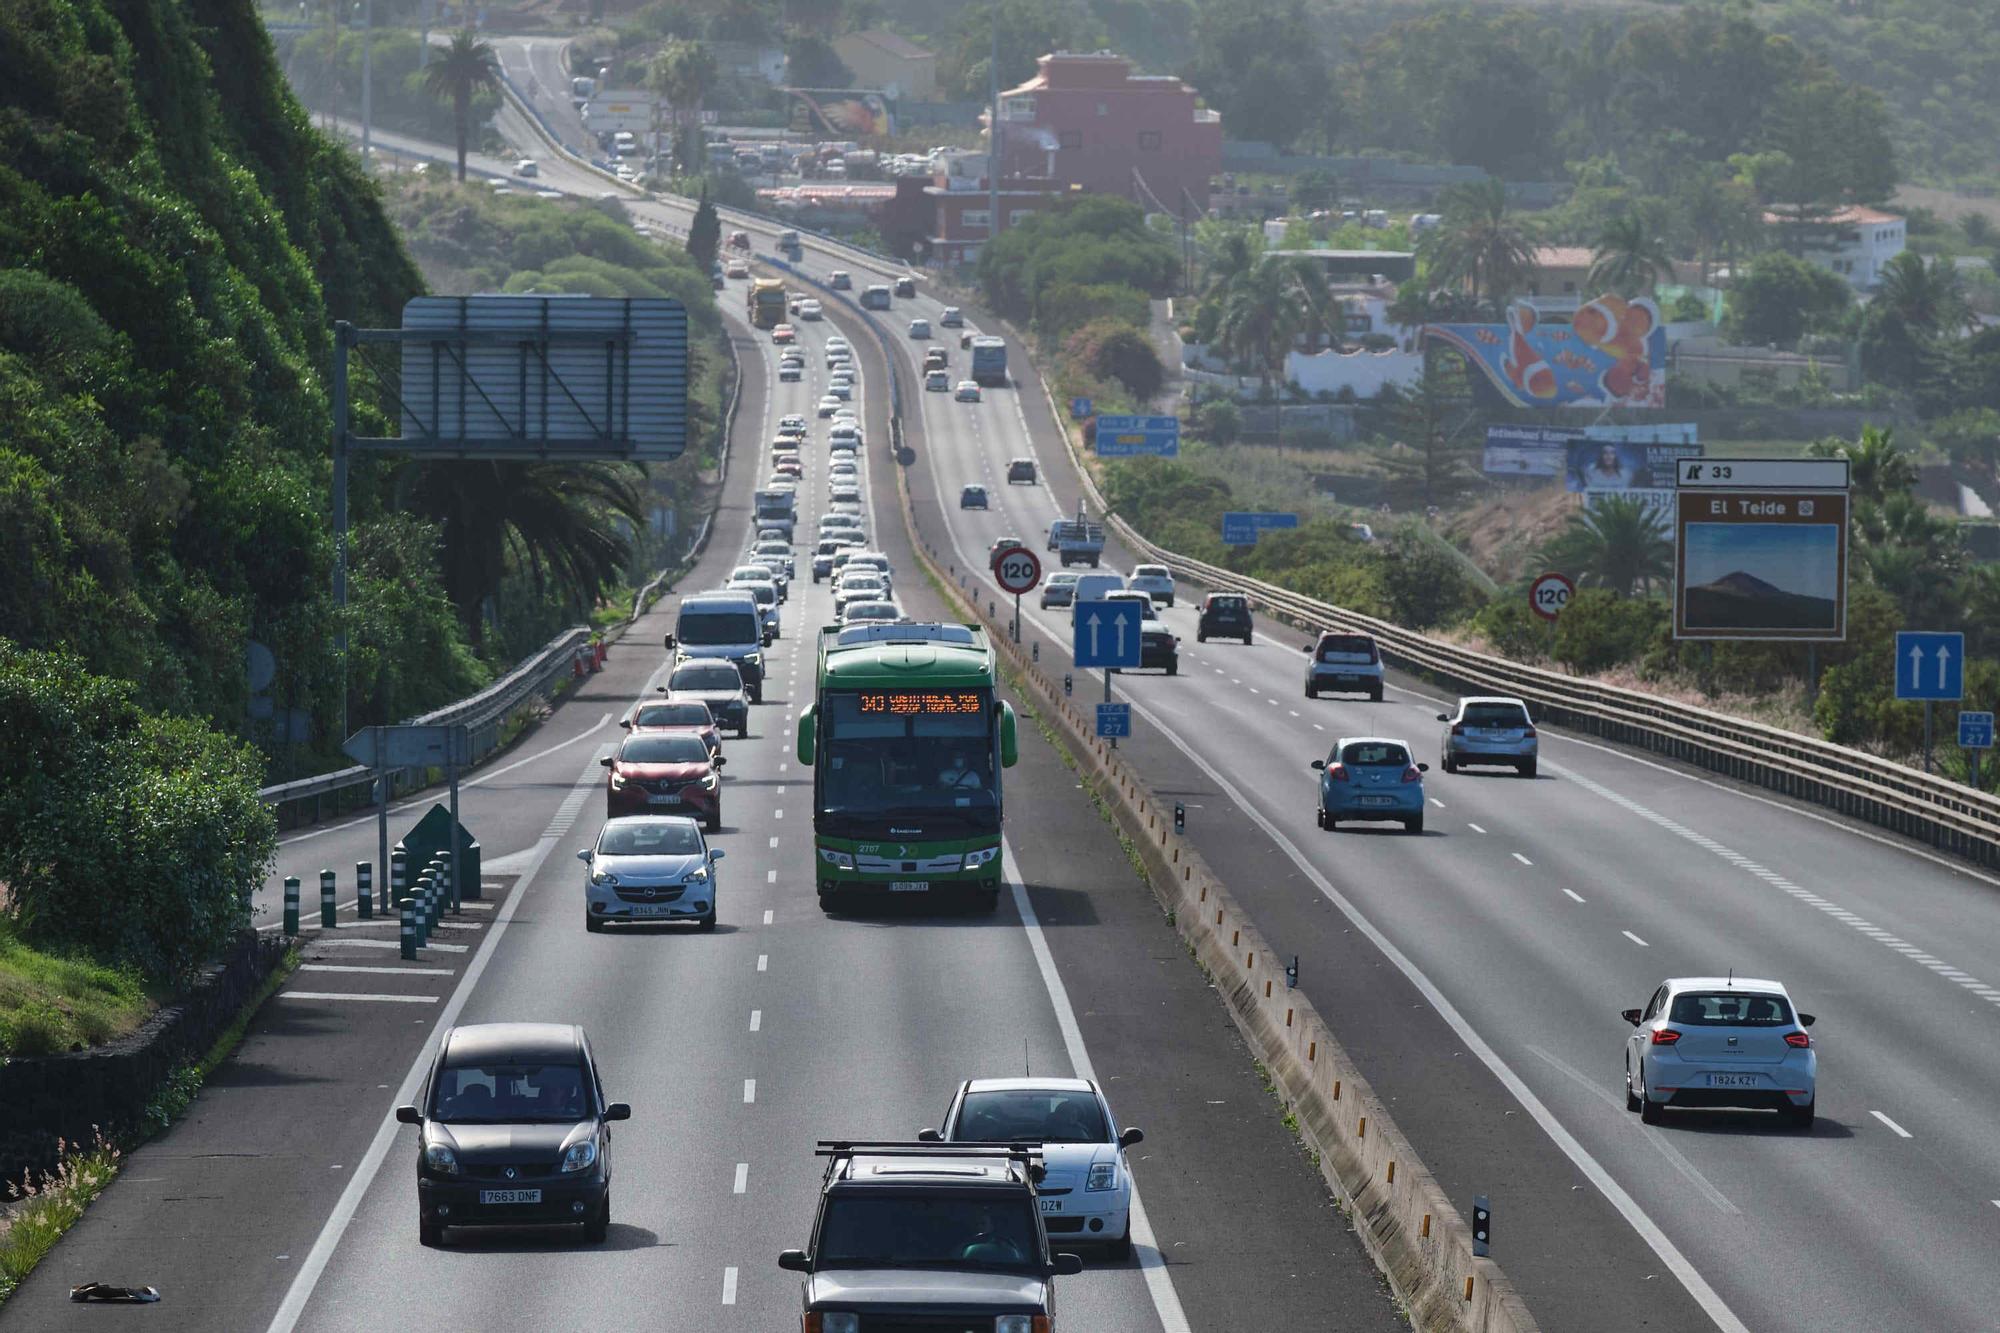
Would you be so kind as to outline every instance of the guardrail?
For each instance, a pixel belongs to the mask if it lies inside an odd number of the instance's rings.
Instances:
[[[413,725],[465,725],[471,733],[474,766],[498,748],[501,725],[514,710],[530,698],[546,692],[556,679],[571,674],[577,650],[587,644],[592,632],[589,626],[577,626],[564,633],[480,692],[409,721]],[[286,807],[310,801],[310,814],[302,822],[313,822],[322,816],[327,798],[374,784],[375,770],[359,765],[260,789],[260,797],[278,810],[283,825]],[[423,770],[398,770],[390,775],[391,796],[423,784]],[[336,807],[360,802],[336,802]]]

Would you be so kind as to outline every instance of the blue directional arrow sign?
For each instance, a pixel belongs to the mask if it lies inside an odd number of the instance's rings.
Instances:
[[[1294,529],[1299,526],[1299,516],[1294,513],[1264,512],[1232,512],[1224,512],[1222,519],[1222,540],[1225,545],[1255,545],[1262,530]]]
[[[1096,707],[1096,735],[1101,738],[1127,738],[1131,735],[1130,718],[1130,704],[1121,702],[1099,703]]]
[[[1126,599],[1117,601],[1081,601],[1074,604],[1073,619],[1074,637],[1073,660],[1077,668],[1135,668],[1140,665],[1142,609],[1135,600]]]
[[[1180,436],[1180,419],[1176,416],[1099,414],[1096,419],[1095,448],[1098,457],[1118,457],[1140,455],[1177,456]]]
[[[1896,635],[1896,698],[1900,700],[1956,701],[1963,697],[1964,635],[1958,632],[1934,632],[1904,631]]]
[[[1994,747],[1994,713],[1989,711],[1961,711],[1958,715],[1958,745],[1964,749],[1987,749]]]
[[[1082,396],[1075,396],[1070,399],[1070,414],[1074,420],[1082,421],[1091,416],[1093,412],[1093,403],[1091,398]]]

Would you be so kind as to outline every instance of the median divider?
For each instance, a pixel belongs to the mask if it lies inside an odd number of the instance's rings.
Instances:
[[[1303,994],[1288,987],[1285,965],[1193,845],[1173,830],[1172,802],[1162,803],[1132,766],[1095,736],[1094,714],[1074,703],[1039,666],[1039,654],[1011,640],[1006,626],[931,553],[916,520],[905,468],[896,469],[901,514],[914,550],[936,581],[970,607],[1038,710],[1062,731],[1084,774],[1143,861],[1151,887],[1296,1117],[1299,1136],[1316,1154],[1320,1174],[1349,1209],[1358,1233],[1418,1328],[1469,1333],[1529,1333],[1539,1326],[1495,1260],[1474,1256],[1472,1229],[1428,1171],[1332,1031]],[[900,417],[892,420],[892,437],[900,441]]]

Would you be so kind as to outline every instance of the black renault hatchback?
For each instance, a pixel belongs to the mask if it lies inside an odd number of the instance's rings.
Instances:
[[[578,1026],[540,1023],[497,1023],[454,1027],[445,1034],[417,1104],[397,1107],[397,1121],[420,1126],[417,1160],[420,1241],[427,1246],[443,1245],[447,1227],[581,1223],[586,1241],[604,1241],[610,1216],[610,1122],[630,1119],[629,1105],[606,1101],[587,1038]]]

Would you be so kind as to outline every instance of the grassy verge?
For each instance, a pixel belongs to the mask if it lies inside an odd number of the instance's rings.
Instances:
[[[135,1030],[154,1009],[154,1000],[136,974],[96,963],[39,952],[20,939],[11,922],[0,916],[0,1057],[40,1055],[101,1044]]]

